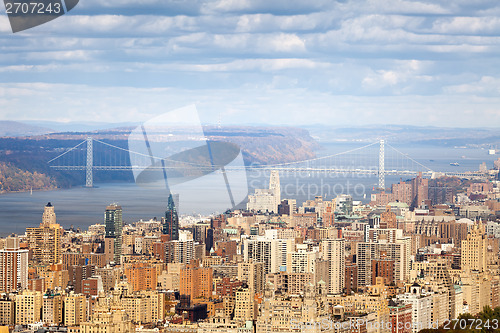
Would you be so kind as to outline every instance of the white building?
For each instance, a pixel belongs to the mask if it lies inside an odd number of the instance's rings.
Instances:
[[[486,233],[495,237],[496,238],[500,238],[500,223],[489,221],[486,225]]]
[[[319,252],[315,251],[308,251],[308,244],[296,244],[296,252],[287,252],[287,258],[286,267],[288,273],[315,273],[314,268],[316,259],[319,258]]]
[[[244,242],[244,246],[243,253],[245,262],[247,262],[251,259],[255,262],[262,262],[264,265],[264,274],[275,273],[279,272],[281,268],[286,266],[287,262],[287,253],[293,251],[295,246],[295,239],[272,239],[271,237],[258,237],[254,239],[246,239]],[[265,236],[270,236],[271,234]]]
[[[19,238],[15,237],[8,237],[5,242],[5,248],[0,251],[0,293],[8,293],[20,289],[22,290],[28,288],[28,250],[21,250],[19,244]]]
[[[432,295],[423,293],[422,288],[416,283],[410,288],[410,292],[408,293],[397,295],[397,298],[406,304],[412,304],[412,332],[416,333],[424,329],[432,328],[431,316],[432,314]]]
[[[248,197],[247,210],[254,211],[269,212],[278,213],[278,206],[281,202],[281,196],[279,175],[278,171],[271,171],[271,173],[269,185],[269,189],[256,189],[254,195],[249,195]]]

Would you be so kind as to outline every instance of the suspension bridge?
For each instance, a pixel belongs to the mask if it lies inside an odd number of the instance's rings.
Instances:
[[[57,170],[74,171],[85,171],[86,179],[86,187],[93,187],[94,171],[119,171],[136,170],[163,171],[167,170],[176,171],[202,173],[212,172],[219,168],[226,172],[242,170],[277,170],[282,173],[332,174],[351,175],[358,174],[378,176],[378,185],[379,189],[385,189],[385,176],[391,176],[398,175],[408,177],[414,177],[421,173],[423,177],[450,176],[465,178],[479,178],[485,176],[480,172],[453,172],[437,173],[421,163],[382,140],[357,148],[334,154],[303,161],[274,164],[254,164],[246,166],[234,166],[214,165],[212,158],[200,161],[195,158],[188,159],[172,157],[168,158],[153,156],[150,149],[144,153],[129,150],[94,138],[90,137],[75,146],[68,149],[48,162],[50,167]]]

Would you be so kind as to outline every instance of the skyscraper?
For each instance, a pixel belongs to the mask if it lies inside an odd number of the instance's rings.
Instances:
[[[255,189],[255,194],[248,196],[247,210],[252,210],[257,211],[278,213],[278,207],[281,203],[281,192],[280,188],[279,171],[273,170],[270,175],[269,188],[267,189]]]
[[[476,271],[482,272],[486,271],[487,267],[487,254],[488,242],[487,237],[485,233],[484,226],[480,224],[475,224],[470,230],[466,240],[462,240],[461,245],[461,266],[462,270],[467,271],[475,270]]]
[[[111,261],[112,260],[118,263],[120,260],[122,240],[122,230],[123,226],[122,211],[122,207],[115,204],[112,204],[106,207],[105,216],[105,249],[107,261]]]
[[[19,238],[15,237],[8,237],[6,240],[5,248],[0,251],[0,293],[9,293],[18,289],[26,289],[28,285],[28,250],[21,250],[19,247]]]
[[[60,263],[62,259],[61,252],[61,238],[62,230],[59,224],[56,223],[56,217],[53,205],[49,202],[45,207],[42,217],[42,221],[39,227],[31,228],[27,228],[26,231],[29,247],[33,252],[33,261],[38,264],[44,265],[48,265]]]
[[[167,209],[165,213],[165,219],[163,227],[163,234],[170,236],[170,240],[179,240],[179,220],[175,202],[172,194],[169,194],[168,200]]]
[[[338,294],[342,293],[345,286],[345,239],[326,239],[322,241],[322,247],[323,259],[329,261],[329,272],[330,282],[328,288],[328,292],[331,294]]]
[[[276,169],[271,172],[270,178],[269,189],[272,193],[274,197],[274,204],[276,208],[275,208],[274,212],[278,213],[278,206],[281,202],[281,193],[280,184],[279,173]]]

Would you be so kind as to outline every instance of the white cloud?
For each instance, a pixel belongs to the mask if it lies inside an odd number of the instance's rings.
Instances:
[[[496,17],[486,17],[462,17],[444,18],[436,20],[433,25],[432,30],[438,33],[447,34],[458,34],[473,35],[482,34],[491,35],[489,34],[498,35],[500,28],[500,18]]]
[[[166,105],[180,106],[196,102],[208,110],[232,110],[230,119],[251,122],[245,115],[277,122],[288,121],[315,122],[338,112],[346,113],[339,118],[348,123],[349,117],[377,122],[380,114],[405,123],[422,120],[401,115],[400,109],[420,113],[428,122],[443,118],[449,108],[443,106],[447,97],[456,110],[464,110],[474,102],[474,95],[482,96],[481,105],[474,109],[479,116],[471,122],[489,122],[500,94],[499,87],[500,22],[498,18],[500,4],[490,0],[467,1],[421,0],[302,1],[296,0],[218,0],[214,1],[142,0],[115,0],[104,2],[89,0],[79,4],[71,13],[39,27],[12,35],[6,16],[0,16],[0,67],[2,87],[0,98],[3,118],[35,117],[34,109],[48,118],[95,117],[103,120],[114,119],[117,112],[130,119],[149,115],[164,109]],[[49,89],[68,89],[78,91],[55,101]],[[454,117],[468,125],[470,118]],[[311,117],[304,116],[304,110],[314,110]],[[32,98],[25,99],[23,94],[31,94]],[[49,88],[37,85],[49,83]]]
[[[451,85],[444,88],[444,91],[451,94],[456,94],[479,95],[490,95],[497,96],[500,92],[500,78],[488,76],[482,76],[478,81],[471,83],[455,85]]]

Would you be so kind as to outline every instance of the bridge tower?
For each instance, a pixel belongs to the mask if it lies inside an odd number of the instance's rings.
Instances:
[[[379,174],[378,172],[379,178],[379,189],[384,190],[385,188],[385,140],[381,139],[380,141],[379,158]]]
[[[93,138],[91,137],[87,137],[87,151],[86,172],[86,183],[85,187],[93,187]]]

